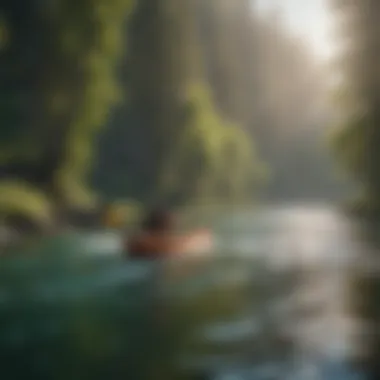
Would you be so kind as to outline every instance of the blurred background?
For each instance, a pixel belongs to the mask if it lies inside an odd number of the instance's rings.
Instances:
[[[0,297],[0,361],[5,373],[12,379],[104,378],[117,379],[217,379],[352,378],[360,375],[370,379],[380,379],[379,342],[380,287],[377,273],[380,203],[380,85],[379,78],[380,56],[379,1],[373,0],[0,0]],[[157,264],[143,264],[122,258],[124,240],[137,227],[144,212],[156,203],[177,209],[182,229],[205,226],[215,233],[214,258],[189,276],[176,276],[169,270],[157,284]]]

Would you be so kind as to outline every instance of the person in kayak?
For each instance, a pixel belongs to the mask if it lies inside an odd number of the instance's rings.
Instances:
[[[203,253],[209,251],[212,246],[211,234],[206,230],[200,230],[186,234],[181,234],[176,231],[178,223],[175,214],[164,208],[158,208],[149,211],[144,218],[139,231],[127,239],[125,246],[126,259],[152,261],[157,262],[158,266],[152,271],[151,286],[145,297],[150,297],[150,301],[147,302],[149,315],[148,319],[147,334],[152,334],[151,340],[162,340],[171,333],[173,316],[172,311],[167,298],[161,296],[160,289],[170,286],[176,286],[177,281],[195,274],[199,260],[169,260],[176,257],[186,258],[193,257],[192,254],[200,253],[199,258],[204,257]],[[145,360],[148,364],[149,360],[145,354]]]
[[[148,213],[143,221],[141,230],[127,242],[127,250],[130,258],[139,259],[151,259],[151,260],[175,256],[176,257],[204,253],[210,251],[212,247],[212,237],[208,230],[203,229],[187,234],[179,234],[175,231],[177,224],[175,216],[170,212],[164,209],[154,209]]]

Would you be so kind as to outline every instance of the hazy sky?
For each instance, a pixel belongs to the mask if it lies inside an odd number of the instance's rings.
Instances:
[[[330,14],[328,6],[328,0],[253,0],[261,10],[268,10],[274,7],[280,8],[283,12],[284,17],[287,23],[296,34],[308,40],[318,56],[325,58],[329,58],[333,52],[333,43],[331,37],[331,25]]]

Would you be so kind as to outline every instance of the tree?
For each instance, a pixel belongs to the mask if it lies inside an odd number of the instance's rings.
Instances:
[[[217,201],[240,201],[250,199],[257,183],[263,179],[264,168],[260,161],[248,136],[240,126],[233,125],[223,120],[218,114],[213,104],[208,89],[202,85],[194,85],[189,88],[188,100],[185,110],[184,124],[181,129],[182,135],[165,172],[163,178],[164,189],[172,189],[177,196],[181,196],[191,200]]]
[[[9,30],[10,42],[6,48],[2,64],[2,95],[9,98],[8,114],[2,112],[2,146],[1,177],[5,180],[25,181],[50,197],[59,208],[65,209],[85,207],[92,199],[86,187],[91,156],[91,146],[99,128],[105,124],[118,95],[114,76],[115,68],[122,50],[122,33],[126,17],[131,8],[131,0],[92,0],[81,2],[70,0],[58,0],[47,5],[38,1],[30,1],[26,6],[7,0],[0,5],[0,11]]]
[[[315,57],[305,42],[293,35],[282,20],[281,13],[277,11],[262,14],[255,10],[253,2],[244,0],[228,1],[211,0],[206,2],[199,0],[197,18],[206,75],[217,110],[229,122],[239,125],[249,133],[251,140],[256,145],[260,155],[272,170],[272,180],[266,186],[265,196],[271,199],[301,196],[316,196],[314,190],[321,180],[332,193],[336,190],[329,172],[332,165],[318,179],[308,176],[308,182],[298,174],[297,163],[300,159],[305,166],[305,172],[313,172],[319,160],[328,163],[328,150],[319,149],[315,136],[320,140],[329,123],[331,112],[326,105],[327,77],[324,67]],[[298,148],[300,144],[305,147],[302,157]],[[322,191],[319,196],[325,196],[326,191]],[[315,186],[309,186],[310,180]],[[320,129],[320,133],[312,133]]]
[[[369,0],[359,1],[350,0],[350,1],[332,1],[337,14],[338,28],[344,47],[342,55],[340,68],[343,74],[344,104],[344,116],[342,126],[334,133],[333,146],[338,158],[342,163],[347,172],[362,185],[364,195],[363,200],[373,210],[379,210],[380,178],[380,173],[378,164],[380,140],[380,87],[377,79],[378,75],[377,70],[379,63],[379,35],[377,31],[377,19],[380,14],[380,7],[378,2]]]
[[[129,48],[121,76],[124,88],[128,91],[129,102],[118,113],[101,141],[99,166],[95,176],[95,182],[107,197],[130,197],[146,202],[170,202],[183,203],[206,196],[217,197],[221,190],[215,185],[220,179],[213,179],[220,174],[222,140],[225,133],[224,125],[228,124],[227,117],[220,108],[215,108],[207,78],[204,55],[197,20],[197,3],[192,1],[158,0],[143,0],[138,3],[128,31]],[[232,174],[229,170],[224,170],[224,179]],[[240,145],[251,144],[249,138]],[[253,161],[249,163],[254,167],[257,163]],[[236,127],[236,136],[240,127]],[[105,167],[113,169],[104,171]]]
[[[379,63],[380,36],[378,26],[378,19],[380,15],[380,2],[373,0],[339,0],[331,2],[337,15],[338,26],[343,46],[343,52],[340,59],[343,76],[342,90],[344,94],[342,101],[344,114],[342,126],[335,133],[333,140],[333,146],[339,159],[343,166],[362,187],[362,199],[354,203],[354,210],[376,223],[364,223],[365,241],[370,247],[368,251],[364,249],[362,260],[371,264],[376,262],[378,250],[378,223],[380,207],[380,171],[379,167],[380,127],[380,88],[378,71]],[[359,317],[365,327],[370,329],[378,324],[380,312],[379,291],[379,281],[378,276],[370,276],[365,271],[355,271],[351,289],[354,315]],[[380,375],[379,357],[380,347],[380,342],[378,334],[372,334],[360,337],[359,346],[365,345],[365,351],[363,356],[359,358],[360,368],[368,379],[377,379]]]

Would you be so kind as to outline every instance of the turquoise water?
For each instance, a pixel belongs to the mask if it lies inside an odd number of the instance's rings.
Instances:
[[[167,355],[183,373],[200,373],[216,379],[340,379],[356,378],[346,363],[353,347],[354,323],[346,309],[347,269],[357,249],[348,221],[335,210],[324,205],[292,205],[257,211],[240,211],[215,220],[214,227],[217,237],[214,259],[200,266],[185,276],[162,276],[162,264],[127,262],[120,257],[121,239],[119,233],[101,231],[89,234],[72,234],[61,242],[53,241],[44,250],[56,253],[40,259],[32,257],[6,261],[0,269],[0,288],[1,326],[0,353],[8,352],[8,364],[20,363],[19,353],[27,347],[41,353],[39,358],[24,357],[24,363],[30,371],[46,375],[67,370],[75,355],[79,364],[67,376],[80,373],[91,361],[92,378],[103,378],[115,365],[111,359],[123,352],[135,374],[145,365],[137,359],[135,351],[150,352],[147,346],[154,346],[154,352],[167,345]],[[170,331],[159,338],[151,331],[152,321],[150,317],[161,310],[170,310]],[[182,269],[180,263],[174,263],[171,272]],[[158,300],[160,307],[152,311],[151,307]],[[146,352],[145,361],[154,356]],[[59,355],[52,355],[59,345]],[[36,361],[42,367],[36,371]]]

